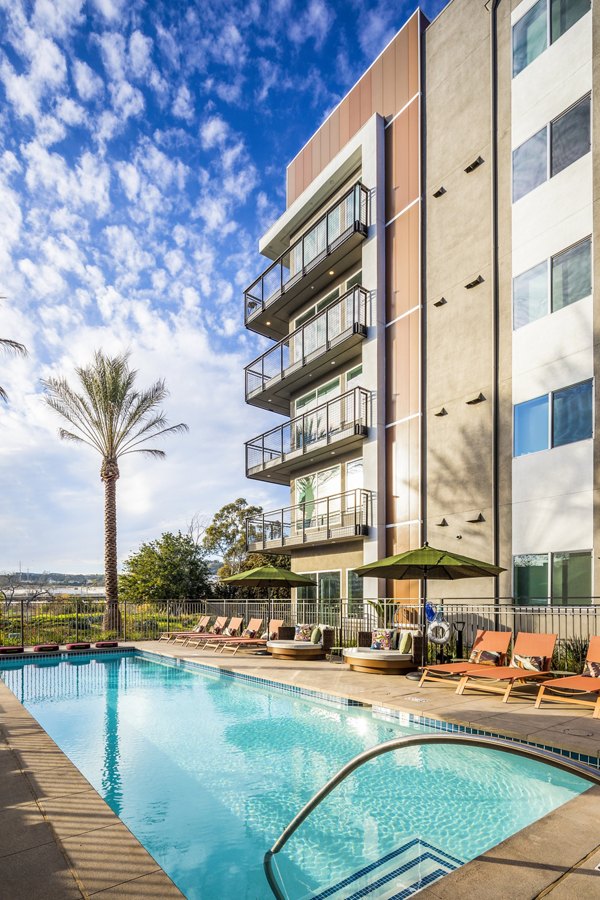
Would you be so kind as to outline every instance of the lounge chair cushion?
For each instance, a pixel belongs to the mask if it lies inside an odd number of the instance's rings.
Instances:
[[[373,631],[372,632],[372,636],[371,649],[376,650],[393,650],[394,631],[382,629],[378,629]]]
[[[304,642],[306,643],[311,642],[312,633],[315,627],[315,624],[297,624],[295,627],[295,635],[294,640],[298,642]]]
[[[473,649],[471,652],[469,659],[469,663],[481,665],[499,666],[503,664],[505,655],[496,651]]]
[[[407,654],[411,652],[412,648],[413,641],[413,637],[412,632],[401,632],[398,644],[398,651],[402,654]]]
[[[315,626],[311,634],[311,643],[316,644],[320,643],[322,635],[320,626]]]
[[[510,667],[523,669],[529,671],[536,671],[540,672],[545,670],[546,661],[546,657],[534,656],[528,656],[513,654]]]
[[[55,651],[59,650],[59,645],[54,643],[43,644],[34,646],[33,649],[34,652]]]
[[[269,641],[267,644],[267,649],[293,649],[298,650],[299,653],[312,652],[321,646],[320,643],[316,645],[309,641],[298,641],[294,640],[279,640]]]
[[[25,652],[23,646],[12,646],[0,646],[0,654],[21,653]]]
[[[596,678],[600,678],[600,662],[590,661],[592,660],[586,660],[585,666],[582,674],[588,676]]]
[[[353,658],[368,660],[371,659],[384,660],[394,662],[411,661],[412,657],[410,653],[402,654],[395,650],[375,650],[371,648],[348,648],[343,650],[344,657],[349,656]]]

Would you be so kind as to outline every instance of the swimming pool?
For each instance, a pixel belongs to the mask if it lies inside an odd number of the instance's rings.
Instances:
[[[393,737],[425,729],[376,719],[368,709],[319,702],[296,692],[271,689],[135,653],[1,662],[0,676],[188,897],[256,900],[271,897],[262,868],[263,854],[301,807],[342,764],[361,751]],[[359,769],[330,796],[293,836],[278,862],[288,894],[294,900],[328,891],[328,897],[347,900],[375,873],[384,886],[368,893],[368,898],[409,896],[415,889],[472,858],[588,788],[589,782],[539,763],[480,748],[426,746],[388,754]]]

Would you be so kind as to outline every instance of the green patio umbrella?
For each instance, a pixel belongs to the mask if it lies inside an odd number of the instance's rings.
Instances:
[[[425,604],[427,597],[427,583],[429,579],[438,580],[453,580],[465,578],[490,577],[496,576],[505,570],[504,568],[485,562],[451,552],[433,548],[426,542],[422,547],[364,565],[354,571],[361,577],[378,577],[396,580],[421,580],[423,584],[423,601],[421,611],[421,627],[425,627]]]
[[[316,585],[314,579],[308,576],[292,572],[286,569],[264,565],[220,579],[222,583],[253,587],[274,588],[312,586]]]

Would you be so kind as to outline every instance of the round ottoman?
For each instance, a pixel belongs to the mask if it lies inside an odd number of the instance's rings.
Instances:
[[[269,653],[276,659],[301,660],[302,659],[318,660],[325,659],[326,655],[321,644],[315,644],[308,642],[289,640],[277,640],[273,641],[268,641],[266,646]]]

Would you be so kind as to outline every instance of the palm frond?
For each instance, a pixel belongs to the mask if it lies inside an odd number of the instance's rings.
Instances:
[[[0,400],[1,400],[5,402],[8,400],[8,396],[6,392],[2,386],[0,386]]]
[[[25,356],[27,352],[25,345],[15,341],[8,339],[4,339],[0,338],[0,348],[9,352]]]
[[[166,458],[166,453],[162,450],[150,448],[141,448],[139,449],[131,449],[123,452],[119,455],[122,456],[127,455],[135,453],[142,453],[157,458]]]

